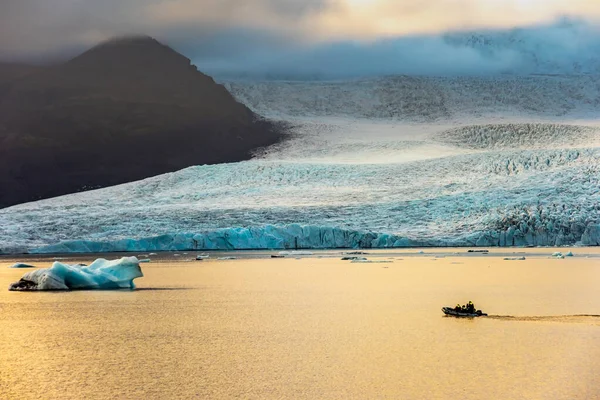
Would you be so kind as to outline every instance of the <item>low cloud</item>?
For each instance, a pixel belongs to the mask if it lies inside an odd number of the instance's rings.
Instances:
[[[281,48],[276,51],[266,49],[256,52],[243,52],[237,57],[207,59],[203,57],[196,58],[196,64],[203,70],[213,75],[224,77],[269,77],[289,79],[318,78],[324,79],[399,74],[422,75],[479,75],[504,72],[519,63],[519,55],[511,50],[502,50],[490,57],[486,57],[473,48],[451,45],[441,37],[412,37],[410,38],[386,39],[368,43],[356,42],[338,42],[303,48],[285,49]]]
[[[101,41],[117,36],[140,34],[147,34],[166,42],[175,44],[208,38],[229,30],[233,32],[246,29],[262,32],[263,36],[286,37],[305,37],[303,22],[330,6],[328,0],[120,0],[2,0],[0,7],[0,58],[24,59],[63,52],[67,49],[88,47]]]
[[[225,78],[248,77],[269,77],[289,79],[322,78],[322,79],[397,74],[422,75],[482,75],[504,73],[568,73],[577,72],[600,73],[600,33],[595,25],[578,19],[562,18],[550,24],[521,28],[455,32],[441,34],[408,36],[367,41],[339,41],[309,45],[285,46],[282,42],[263,47],[250,45],[253,35],[248,32],[237,37],[220,37],[220,49],[235,46],[236,51],[224,51],[220,57],[208,57],[204,54],[197,54],[193,59],[199,67],[210,74]]]
[[[317,75],[326,77],[405,73],[410,74],[481,74],[517,71],[536,71],[540,63],[548,70],[592,63],[600,49],[600,40],[594,21],[600,14],[600,2],[581,0],[373,0],[49,0],[3,0],[0,9],[0,60],[40,61],[67,58],[105,39],[128,34],[149,34],[188,56],[203,70],[215,75]],[[510,42],[512,36],[528,43],[506,46],[503,41]],[[495,46],[479,46],[486,37],[496,40]],[[562,15],[571,17],[557,23],[553,22]]]

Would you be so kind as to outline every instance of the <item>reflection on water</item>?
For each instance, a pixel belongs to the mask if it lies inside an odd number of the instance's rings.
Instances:
[[[584,314],[578,315],[572,315],[550,316],[513,316],[495,315],[491,315],[487,316],[488,319],[492,319],[512,321],[535,322],[545,322],[568,323],[586,323],[598,325],[600,326],[600,315]]]
[[[450,257],[443,259],[405,255],[382,268],[376,264],[354,264],[334,258],[272,259],[193,262],[143,264],[144,278],[137,279],[137,291],[87,291],[31,294],[0,291],[0,399],[150,398],[265,399],[279,398],[302,399],[398,398],[405,399],[599,399],[600,353],[600,298],[597,294],[600,270],[597,259],[553,259],[530,257],[520,264],[503,261],[501,256],[471,257]],[[473,319],[443,318],[440,307],[470,301],[491,316]],[[0,264],[0,287],[6,287],[23,274]]]
[[[140,288],[136,288],[129,291],[179,291],[196,290],[199,288],[185,287],[142,287]]]

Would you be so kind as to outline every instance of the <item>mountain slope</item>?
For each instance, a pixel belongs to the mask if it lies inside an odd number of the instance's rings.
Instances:
[[[24,64],[14,63],[8,63],[0,62],[0,86],[1,86],[17,79],[27,76],[39,71],[43,68],[28,65]]]
[[[268,122],[260,119],[245,106],[237,102],[225,88],[197,70],[184,56],[148,37],[133,37],[106,42],[62,65],[46,69],[11,82],[0,99],[0,207],[77,191],[87,188],[113,185],[176,170],[193,165],[239,161],[249,158],[255,149],[279,141],[279,128]]]

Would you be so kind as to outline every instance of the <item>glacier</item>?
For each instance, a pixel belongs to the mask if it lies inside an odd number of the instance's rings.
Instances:
[[[228,82],[227,87],[253,110],[288,123],[293,127],[288,140],[258,152],[253,160],[236,163],[197,166],[131,183],[0,209],[0,252],[51,253],[133,251],[143,254],[154,251],[262,249],[295,250],[342,248],[391,248],[425,246],[541,246],[600,245],[600,122],[596,121],[600,106],[600,76],[468,77],[464,78],[396,77],[330,82]]]
[[[135,288],[133,280],[143,276],[138,259],[134,257],[124,257],[118,260],[109,261],[104,259],[98,259],[88,266],[79,265],[70,265],[59,262],[54,262],[52,267],[40,269],[26,273],[19,281],[11,284],[8,290],[15,291],[42,291],[65,290],[109,290],[114,289]]]

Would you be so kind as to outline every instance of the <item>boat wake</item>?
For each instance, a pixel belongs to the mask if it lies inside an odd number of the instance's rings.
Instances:
[[[600,315],[590,314],[577,314],[575,315],[544,316],[521,316],[499,315],[488,315],[487,318],[492,319],[509,321],[530,322],[543,322],[566,323],[583,323],[600,326]]]

